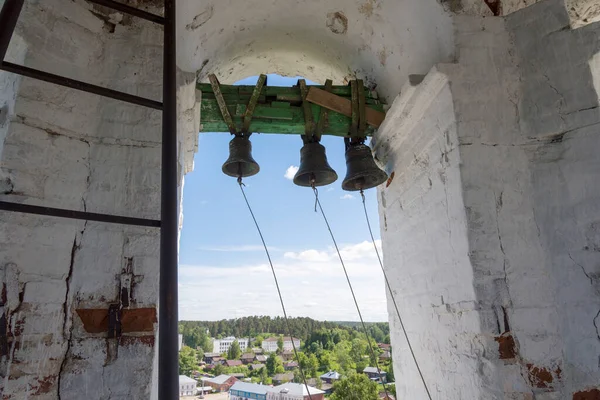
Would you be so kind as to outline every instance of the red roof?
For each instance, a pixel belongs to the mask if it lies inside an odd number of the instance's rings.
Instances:
[[[239,366],[243,365],[242,361],[238,360],[227,360],[226,362],[227,366],[231,367],[235,366]]]

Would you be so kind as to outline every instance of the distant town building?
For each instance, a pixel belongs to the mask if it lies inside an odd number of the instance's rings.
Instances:
[[[264,339],[262,343],[262,348],[267,352],[274,352],[278,350],[278,344],[279,337],[269,337],[271,338]],[[292,351],[294,344],[298,350],[301,344],[300,339],[288,337],[283,337],[283,351]],[[293,339],[293,344],[291,343]]]
[[[249,364],[249,369],[252,370],[257,370],[265,367],[265,364],[251,364],[250,366]]]
[[[310,400],[308,399],[317,400],[323,400],[325,392],[314,387],[308,386],[308,391],[306,385],[294,383],[288,383],[281,385],[267,388],[267,395],[266,400]]]
[[[294,354],[292,350],[284,350],[281,354],[281,356],[282,360],[287,361],[291,360],[294,358]]]
[[[245,353],[241,356],[240,360],[241,358],[242,363],[247,364],[249,364],[253,362],[255,357],[254,353]]]
[[[249,399],[266,400],[266,397],[268,386],[250,383],[242,382],[237,382],[229,389],[229,400],[245,400]]]
[[[238,381],[235,377],[228,375],[223,374],[211,379],[203,379],[204,385],[212,387],[215,391],[220,392],[227,392],[230,388],[234,384]]]
[[[336,381],[341,379],[341,374],[336,371],[330,371],[320,376],[320,379],[324,382],[332,384]]]
[[[243,365],[242,361],[238,360],[226,360],[225,363],[226,366],[229,367],[234,367],[241,366]]]
[[[266,400],[324,400],[324,392],[314,387],[308,386],[308,391],[305,385],[293,383],[288,383],[279,386],[273,387],[257,384],[241,382],[236,382],[231,388],[229,392],[229,400],[245,400],[249,399]]]
[[[294,369],[294,368],[298,368],[298,363],[295,361],[290,361],[285,363],[284,364],[284,369],[290,371]]]
[[[275,385],[279,385],[284,383],[293,381],[295,376],[293,372],[287,372],[289,373],[276,374],[272,379],[272,380]]]
[[[386,372],[380,369],[379,370],[375,367],[366,367],[363,371],[363,373],[367,375],[371,380],[378,382],[386,383],[387,379],[387,377],[386,379],[387,374]]]
[[[179,395],[182,396],[192,396],[196,394],[197,382],[197,381],[191,378],[184,375],[179,375]]]
[[[241,351],[244,352],[248,348],[249,344],[249,338],[240,338],[236,339],[235,337],[231,336],[232,337],[227,337],[223,339],[213,339],[213,352],[222,354],[228,352],[233,342],[236,340],[238,341]]]
[[[208,364],[213,364],[215,358],[220,358],[222,354],[218,353],[204,353],[203,361]]]
[[[261,348],[253,347],[252,350],[253,353],[257,354],[261,354],[263,353],[263,349]]]
[[[268,357],[269,356],[263,355],[256,355],[255,360],[258,362],[263,363],[267,361]]]
[[[391,352],[387,350],[385,350],[379,357],[380,360],[383,361],[390,360],[391,358]]]

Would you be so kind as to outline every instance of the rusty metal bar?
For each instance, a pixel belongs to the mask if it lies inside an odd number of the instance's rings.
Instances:
[[[160,245],[159,305],[158,384],[158,400],[179,400],[178,341],[178,245],[178,197],[177,122],[177,79],[176,56],[176,12],[175,7],[176,0],[164,0],[164,7],[165,22],[164,27],[163,78],[162,153],[161,178],[161,222]]]
[[[3,61],[7,52],[15,27],[24,4],[24,0],[5,0],[2,8],[0,12],[0,61]]]
[[[87,0],[88,2],[111,8],[115,10],[153,22],[161,25],[165,25],[165,19],[161,16],[147,12],[131,6],[111,0]]]
[[[128,225],[150,227],[161,227],[161,221],[157,220],[120,216],[96,213],[86,212],[55,208],[8,202],[4,201],[0,201],[0,210],[11,212],[39,215],[63,218],[101,222]]]
[[[305,79],[298,79],[298,86],[300,87],[300,91],[302,100],[302,106],[304,115],[305,125],[305,134],[303,137],[303,142],[311,142],[315,139],[313,138],[315,129],[313,118],[312,109],[310,104],[307,100],[308,90]]]
[[[0,69],[13,73],[51,83],[94,94],[123,101],[129,103],[159,110],[162,110],[163,104],[160,102],[110,89],[87,83],[61,76],[4,61],[0,65]]]

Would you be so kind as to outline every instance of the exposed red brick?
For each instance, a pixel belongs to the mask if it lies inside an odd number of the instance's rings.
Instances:
[[[600,389],[590,389],[592,390],[582,391],[573,394],[573,400],[600,400]]]
[[[140,332],[154,332],[154,325],[157,321],[156,308],[138,308],[136,309],[123,309],[121,317],[122,333]]]
[[[150,347],[154,347],[155,345],[155,337],[156,336],[153,335],[149,336],[122,336],[120,339],[120,343],[118,343],[122,346],[125,346],[137,344],[141,344],[146,345]]]
[[[39,385],[33,394],[38,395],[50,392],[56,381],[56,376],[47,376],[37,381]]]
[[[386,188],[389,187],[393,180],[395,176],[395,171],[393,171],[390,175],[386,183]]]
[[[85,330],[89,333],[102,333],[108,331],[108,309],[77,309],[76,311],[82,322]]]
[[[528,374],[531,385],[537,388],[544,389],[553,389],[554,379],[555,375],[559,380],[562,372],[559,366],[554,372],[554,376],[551,371],[544,367],[540,367],[533,364],[527,364]]]
[[[499,351],[500,359],[504,360],[513,359],[517,356],[515,341],[511,333],[507,332],[502,335],[494,339],[499,344]]]
[[[134,309],[123,309],[121,313],[121,333],[144,332],[154,332],[154,324],[157,320],[156,312],[156,308],[138,308]],[[103,333],[108,331],[108,309],[77,309],[76,311],[84,325],[84,329],[89,333]]]

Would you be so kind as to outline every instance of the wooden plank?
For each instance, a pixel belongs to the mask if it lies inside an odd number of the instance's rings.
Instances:
[[[237,134],[237,128],[232,119],[229,112],[221,91],[220,84],[217,78],[214,74],[210,74],[209,77],[211,84],[212,89],[215,96],[221,113],[223,118],[226,123],[231,134]]]
[[[261,74],[257,82],[246,110],[244,116],[242,131],[245,134],[251,133],[249,129],[253,114],[259,98],[260,97],[260,93],[263,88],[263,86],[266,82],[268,76]]]
[[[352,116],[352,102],[348,99],[320,89],[315,87],[311,87],[308,93],[307,100],[310,102],[321,106],[350,117]],[[385,113],[376,110],[371,107],[366,107],[366,120],[369,125],[378,128],[385,118]]]
[[[327,108],[321,107],[319,119],[315,133],[315,137],[317,138],[317,141],[320,141],[323,133],[327,127],[328,123],[328,116],[329,112]],[[328,79],[325,84],[325,90],[331,93],[332,85],[332,80]]]
[[[295,96],[300,102],[300,91],[298,86],[290,87],[265,86],[261,92],[261,96]],[[255,86],[243,85],[220,85],[221,92],[225,95],[228,94],[237,94],[250,96],[253,92]],[[340,96],[347,97],[351,97],[351,90],[349,86],[332,86],[332,93]],[[210,83],[197,83],[196,88],[204,93],[213,93],[212,88]],[[377,100],[377,93],[371,90],[365,89],[365,95],[366,99],[370,99]],[[312,85],[308,88],[314,87],[325,90],[325,86],[321,85]]]
[[[253,132],[280,134],[296,134],[301,135],[305,134],[304,114],[301,107],[278,108],[265,105],[258,105],[255,110],[254,117],[249,128]],[[228,128],[221,116],[216,100],[207,100],[203,99],[201,103],[201,130],[204,132],[228,132]],[[350,126],[350,118],[339,113],[335,112],[329,112],[328,120],[328,127],[322,134],[337,136],[347,136]],[[246,105],[227,106],[232,116],[234,123],[240,124],[245,110]],[[312,112],[317,124],[320,119],[320,107],[311,103]],[[368,126],[366,133],[368,137],[373,134],[374,130],[371,126]]]

